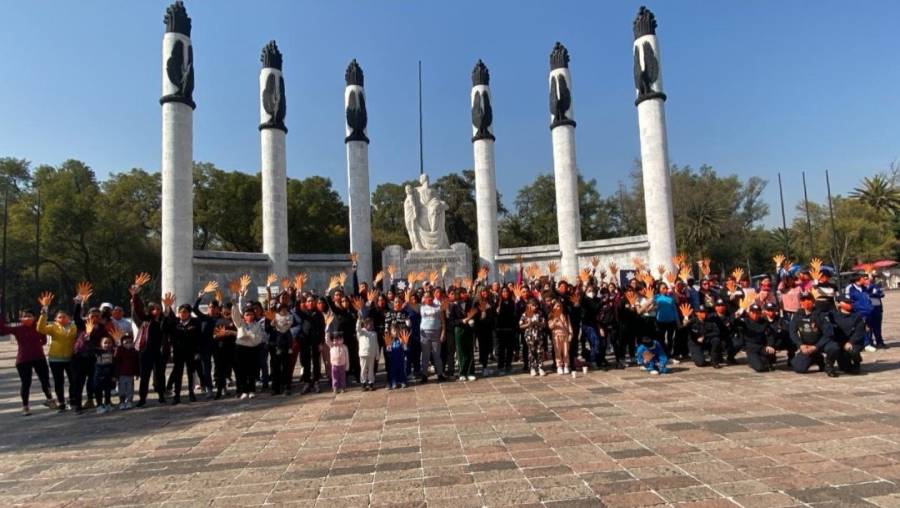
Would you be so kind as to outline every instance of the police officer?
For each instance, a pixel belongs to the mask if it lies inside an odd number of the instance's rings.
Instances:
[[[767,302],[763,309],[763,315],[768,324],[767,331],[767,342],[774,350],[770,355],[770,363],[774,366],[776,362],[776,355],[777,351],[787,351],[788,365],[791,366],[797,347],[791,339],[789,330],[790,322],[779,314],[779,307],[777,303],[771,302]]]
[[[791,322],[790,331],[791,338],[798,348],[792,363],[793,370],[798,373],[806,373],[811,365],[815,363],[831,377],[839,376],[834,367],[840,348],[833,338],[833,328],[827,314],[815,310],[815,298],[811,293],[805,292],[800,295],[800,309],[795,314]]]
[[[834,329],[834,340],[840,347],[840,351],[837,356],[837,362],[841,371],[853,374],[859,374],[862,359],[860,354],[865,345],[865,320],[859,313],[853,312],[853,303],[850,297],[846,295],[838,295],[836,299],[837,303],[837,310],[833,313]]]
[[[736,334],[745,351],[749,365],[755,372],[766,372],[773,369],[771,359],[775,353],[774,345],[769,342],[770,338],[767,333],[770,324],[762,315],[762,309],[759,305],[754,303],[748,308],[746,313],[738,317],[735,321]]]
[[[706,354],[708,351],[712,366],[717,369],[721,367],[722,355],[721,325],[712,308],[705,306],[699,307],[696,311],[692,310],[689,304],[684,304],[680,307],[683,317],[683,326],[687,329],[689,353],[694,364],[699,367],[707,366]]]
[[[719,298],[714,301],[714,316],[720,328],[720,336],[726,356],[728,364],[736,364],[735,356],[742,348],[742,344],[739,337],[736,337],[734,326],[734,315],[729,313],[727,303],[723,298]]]

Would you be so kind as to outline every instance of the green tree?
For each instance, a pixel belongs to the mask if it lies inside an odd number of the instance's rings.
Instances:
[[[259,252],[261,248],[261,181],[259,176],[233,171],[228,172],[218,169],[212,163],[200,162],[194,164],[194,210],[195,248],[201,250],[221,250],[251,252]]]
[[[862,180],[862,184],[850,193],[850,197],[866,204],[878,213],[890,216],[900,214],[900,191],[890,178],[883,174],[878,174],[871,177],[866,177]]]
[[[288,179],[287,186],[289,247],[290,253],[332,253],[349,251],[349,228],[348,209],[332,186],[331,180],[324,177],[314,176],[302,180]]]

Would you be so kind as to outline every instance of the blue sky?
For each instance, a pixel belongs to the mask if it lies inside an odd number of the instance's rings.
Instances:
[[[571,51],[578,163],[585,178],[597,178],[601,192],[612,193],[628,176],[639,149],[632,74],[631,23],[640,2],[573,1],[564,3],[529,0],[495,2],[349,1],[186,1],[193,25],[196,71],[194,157],[225,169],[255,172],[259,169],[258,98],[259,51],[268,40],[275,38],[283,52],[288,106],[288,176],[300,178],[316,174],[330,177],[341,194],[346,194],[342,99],[344,68],[355,57],[365,70],[369,121],[371,185],[414,178],[418,168],[416,91],[416,62],[423,60],[426,171],[435,177],[472,166],[469,101],[470,71],[479,57],[491,70],[498,186],[508,207],[520,187],[552,167],[547,98],[548,55],[555,41],[562,41]],[[811,199],[825,199],[824,170],[831,170],[833,192],[844,193],[900,155],[897,40],[892,22],[900,17],[899,2],[739,2],[660,1],[647,5],[658,15],[671,161],[680,164],[712,164],[720,173],[769,179],[765,198],[771,205],[770,225],[778,222],[777,172],[783,173],[789,212],[800,197],[800,171],[806,170]],[[160,161],[160,108],[162,19],[167,1],[21,2],[1,0],[0,51],[4,68],[0,86],[0,154],[54,165],[70,157],[88,162],[101,176],[137,167],[157,172]]]

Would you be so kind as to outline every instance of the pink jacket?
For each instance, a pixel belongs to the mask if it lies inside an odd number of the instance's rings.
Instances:
[[[330,362],[332,366],[347,366],[349,355],[347,347],[343,343],[339,344],[332,342],[329,344],[330,352]]]

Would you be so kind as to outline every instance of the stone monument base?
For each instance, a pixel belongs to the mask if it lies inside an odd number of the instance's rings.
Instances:
[[[447,271],[444,277],[444,286],[450,285],[454,279],[472,278],[473,268],[472,251],[465,243],[455,243],[448,249],[421,251],[409,251],[400,245],[389,245],[382,251],[382,261],[385,273],[388,265],[396,266],[395,281],[406,283],[408,273],[415,273],[436,271],[440,272],[442,265],[447,265]],[[387,289],[389,282],[386,275],[383,288]]]

